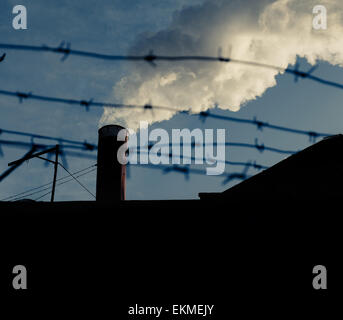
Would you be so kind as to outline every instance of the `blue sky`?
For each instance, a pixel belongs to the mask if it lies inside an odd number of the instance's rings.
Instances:
[[[185,5],[197,4],[203,1],[151,1],[108,1],[54,1],[48,0],[20,1],[28,9],[28,30],[16,30],[12,28],[12,9],[16,1],[3,0],[0,4],[0,43],[7,43],[57,46],[63,40],[71,43],[72,48],[111,54],[126,54],[138,35],[143,32],[155,32],[169,25],[174,11]],[[6,60],[0,64],[0,89],[79,99],[93,99],[99,101],[113,100],[112,88],[117,81],[128,72],[127,62],[111,62],[70,56],[62,63],[59,56],[47,53],[5,51],[7,55]],[[268,89],[261,97],[249,102],[239,111],[215,110],[218,114],[258,119],[284,126],[340,134],[343,112],[342,103],[343,91],[303,79],[296,83],[290,75],[278,75],[276,86]],[[30,100],[20,103],[16,98],[0,96],[0,128],[60,137],[96,143],[99,120],[103,109],[92,109],[88,112],[77,107],[52,104]],[[130,176],[127,182],[127,199],[182,199],[197,198],[199,192],[216,192],[225,190],[233,184],[222,185],[225,178],[193,175],[187,181],[181,173],[165,174],[161,171],[141,167],[130,169]],[[174,128],[225,128],[227,132],[227,141],[253,143],[255,138],[266,145],[280,148],[300,150],[310,144],[308,137],[268,130],[258,131],[255,127],[212,119],[201,122],[197,116],[179,115],[167,121],[153,124],[151,128],[163,128],[167,130]],[[0,184],[0,199],[46,183],[52,180],[53,172],[51,165],[47,167],[38,159],[34,159],[14,172]],[[227,152],[227,160],[238,161],[253,161],[270,166],[286,157],[279,154],[231,147]],[[92,200],[90,196],[75,182],[69,182],[57,188],[55,200]],[[315,74],[342,83],[343,69],[321,61]],[[4,156],[0,158],[0,173],[7,169],[7,163],[20,157],[28,150],[2,146]],[[77,171],[93,164],[95,160],[68,158],[69,171]],[[96,176],[94,172],[79,179],[94,193]],[[1,134],[0,139],[30,141],[29,139]],[[304,59],[298,59],[302,69],[311,68]],[[227,172],[237,172],[243,168],[227,166]],[[258,173],[253,169],[249,169],[249,174]],[[36,142],[47,143],[51,142],[37,139]],[[59,177],[65,176],[64,172],[60,169]],[[35,199],[43,193],[29,197]],[[48,196],[41,200],[49,200]]]

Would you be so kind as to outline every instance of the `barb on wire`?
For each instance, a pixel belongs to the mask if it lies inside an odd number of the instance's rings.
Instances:
[[[316,65],[310,68],[309,71],[305,72],[299,71],[299,64],[300,63],[296,62],[295,67],[293,70],[294,78],[294,82],[298,82],[298,79],[299,77],[304,78],[308,77],[316,70],[318,66]]]
[[[27,99],[31,97],[32,96],[32,92],[26,93],[20,92],[16,92],[16,94],[19,100],[19,103],[22,103],[24,99]]]
[[[150,50],[149,54],[141,58],[150,64],[151,66],[156,67],[156,63],[154,62],[158,57],[155,55],[154,55],[152,50]]]
[[[243,173],[239,173],[239,172],[237,173],[231,173],[227,174],[227,176],[223,182],[221,183],[224,185],[225,185],[232,181],[233,180],[245,180],[249,177],[245,174]]]
[[[0,182],[10,175],[13,171],[20,167],[25,161],[24,159],[23,161],[19,161],[16,165],[14,165],[3,172],[0,176]],[[30,150],[25,154],[23,158],[31,156],[37,149],[35,146],[32,146]]]
[[[63,54],[61,60],[62,62],[66,60],[69,55],[71,50],[70,47],[70,43],[66,43],[65,45],[65,41],[62,41],[60,45],[57,49],[56,52],[62,53]]]
[[[245,180],[249,177],[248,176],[247,174],[250,167],[250,163],[249,161],[245,167],[242,172],[228,173],[225,178],[223,182],[222,183],[223,185],[227,184],[233,180],[237,179],[240,180]]]
[[[0,62],[4,61],[6,56],[6,53],[3,53],[0,58]]]
[[[63,145],[61,146],[60,144],[60,148],[62,149],[59,153],[60,157],[62,160],[63,165],[67,168],[69,168],[69,167],[65,153],[63,150]]]
[[[180,172],[180,173],[184,174],[186,180],[189,180],[190,170],[191,169],[187,166],[186,166],[172,165],[174,166],[167,167],[163,169],[164,174],[165,173],[168,173],[172,171]]]
[[[259,139],[255,138],[255,147],[258,151],[263,152],[265,149],[266,151],[266,148],[262,142],[262,144],[258,144],[258,140]],[[293,153],[295,152],[290,152]],[[271,147],[270,149],[272,149]]]
[[[343,89],[343,84],[311,75],[317,66],[313,67],[308,72],[299,71],[299,64],[297,63],[294,69],[290,68],[286,68],[259,62],[236,59],[229,57],[222,57],[220,51],[217,57],[211,56],[192,55],[186,56],[169,56],[155,55],[152,50],[146,55],[116,55],[102,54],[88,51],[74,50],[70,48],[70,43],[65,44],[64,40],[58,47],[50,47],[46,45],[41,46],[8,44],[4,43],[0,43],[0,48],[10,50],[41,52],[50,52],[62,55],[61,61],[65,61],[70,55],[106,60],[117,61],[129,60],[127,61],[144,61],[155,67],[156,65],[156,61],[169,61],[173,62],[180,61],[197,61],[210,62],[233,63],[270,69],[291,74],[295,76],[295,81],[297,82],[299,77],[304,79],[306,78],[324,85],[332,86],[339,89]]]

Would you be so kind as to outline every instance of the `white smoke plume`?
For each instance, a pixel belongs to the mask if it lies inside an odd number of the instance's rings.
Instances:
[[[343,0],[230,0],[208,0],[201,5],[184,8],[174,14],[172,22],[168,28],[155,33],[140,35],[128,54],[146,55],[151,50],[157,55],[205,55],[216,56],[220,46],[224,57],[230,53],[231,58],[253,61],[284,67],[295,63],[297,56],[306,58],[310,64],[315,64],[317,60],[325,60],[332,64],[343,66]],[[112,98],[119,103],[141,105],[148,104],[172,107],[176,107],[181,111],[191,107],[194,114],[213,107],[217,102],[220,108],[237,111],[247,102],[261,96],[268,88],[276,85],[275,77],[279,71],[231,63],[210,62],[171,62],[157,61],[157,67],[152,67],[146,62],[132,63],[127,75],[114,85]],[[140,120],[152,122],[170,119],[175,113],[157,110],[153,112],[134,109],[130,110],[124,109],[106,109],[100,121],[100,125],[118,123],[135,130]],[[327,30],[317,30],[313,29],[313,8],[320,4],[327,8]],[[232,47],[231,53],[227,48]]]

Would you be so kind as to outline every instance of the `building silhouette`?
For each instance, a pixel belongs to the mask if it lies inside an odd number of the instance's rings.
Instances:
[[[340,213],[342,194],[343,135],[337,135],[322,140],[249,179],[221,193],[199,193],[199,199],[189,200],[131,201],[15,202],[0,202],[2,257],[6,271],[14,264],[26,264],[30,275],[31,290],[27,292],[28,299],[27,308],[40,308],[44,300],[44,308],[55,308],[59,305],[69,306],[75,315],[92,314],[100,317],[112,310],[118,319],[127,318],[127,314],[119,314],[126,305],[138,303],[148,304],[205,303],[215,303],[217,318],[222,319],[232,312],[238,312],[242,315],[263,315],[269,318],[275,317],[275,310],[289,316],[296,313],[303,316],[314,313],[318,316],[327,300],[327,291],[315,291],[312,286],[314,265],[324,265],[330,273],[331,296],[341,284],[340,265],[337,257],[342,240]],[[11,284],[8,280],[5,288],[11,291]]]

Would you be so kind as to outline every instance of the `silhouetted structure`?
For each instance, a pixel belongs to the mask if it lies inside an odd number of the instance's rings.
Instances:
[[[265,318],[275,318],[275,308],[284,315],[294,315],[295,307],[298,315],[308,315],[315,305],[316,316],[326,292],[316,292],[312,286],[313,275],[312,270],[315,265],[326,265],[332,282],[331,296],[342,283],[340,275],[341,269],[339,250],[342,241],[340,216],[337,211],[341,204],[342,192],[343,136],[337,135],[326,139],[292,156],[259,174],[221,193],[200,193],[200,200],[191,200],[87,202],[0,202],[2,232],[0,240],[6,247],[1,259],[11,264],[26,263],[32,272],[30,280],[32,300],[27,307],[40,308],[43,303],[51,308],[61,307],[60,297],[77,312],[88,314],[92,309],[97,316],[114,311],[113,305],[119,304],[120,308],[129,304],[142,303],[153,305],[160,303],[215,303],[218,317],[223,320],[229,313],[237,312],[249,316],[263,314]],[[46,279],[53,279],[53,286],[46,286]],[[119,319],[128,318],[126,313],[118,315]],[[80,304],[75,304],[75,295],[79,298]]]
[[[202,199],[214,198],[229,199],[237,197],[244,198],[255,196],[269,199],[275,197],[284,199],[288,197],[299,198],[299,201],[319,196],[322,198],[338,196],[343,196],[342,180],[343,182],[343,135],[336,135],[325,138],[321,141],[290,157],[280,162],[268,169],[219,194],[200,194]]]
[[[118,141],[118,135],[121,130],[127,130],[119,125],[108,125],[99,129],[98,153],[97,166],[96,200],[104,202],[116,201],[121,200],[125,200],[126,166],[121,164],[118,160],[118,152],[120,148],[127,140],[127,135],[122,141]]]

